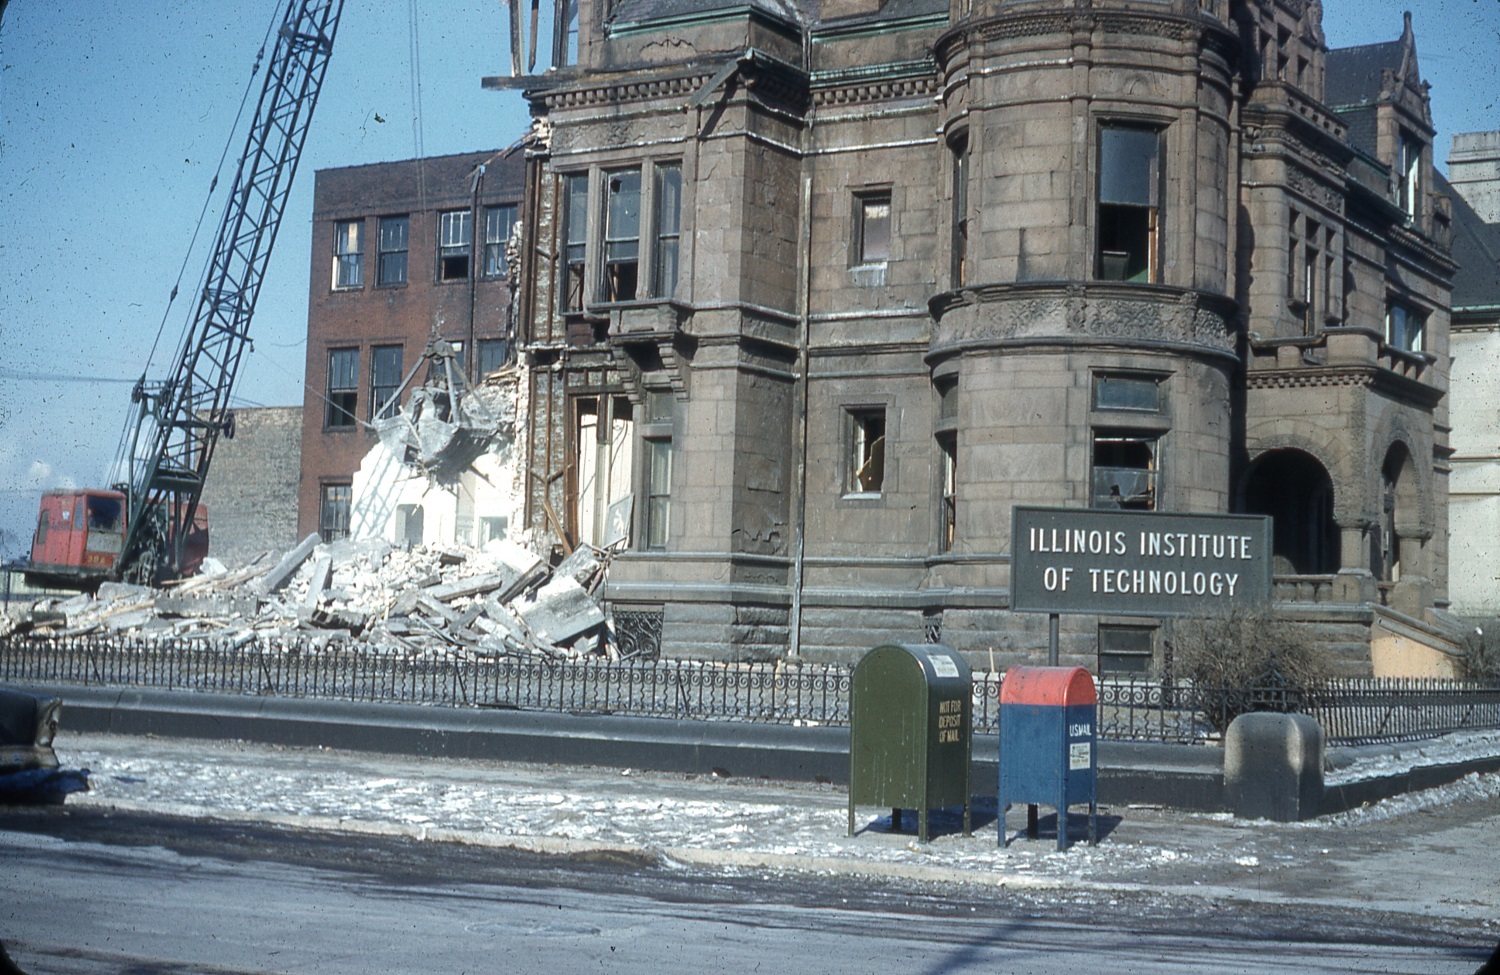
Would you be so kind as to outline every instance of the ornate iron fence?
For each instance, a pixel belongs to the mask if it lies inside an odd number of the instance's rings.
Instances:
[[[1312,692],[1304,710],[1319,721],[1329,739],[1349,743],[1422,739],[1455,732],[1500,729],[1500,683],[1432,679],[1330,680]]]
[[[773,663],[726,664],[681,660],[633,660],[463,657],[387,651],[362,646],[327,647],[262,640],[231,644],[90,637],[85,639],[13,639],[0,642],[0,681],[148,687],[218,693],[463,707],[515,708],[584,713],[778,723],[847,724],[851,670],[847,666]]]
[[[445,706],[507,708],[702,720],[843,726],[848,724],[852,668],[845,665],[773,662],[735,664],[682,660],[627,660],[444,656],[360,646],[331,647],[266,640],[223,642],[88,637],[0,639],[0,682],[146,687],[216,693]],[[1099,680],[1099,738],[1195,743],[1218,740],[1234,716],[1247,711],[1305,712],[1320,721],[1330,741],[1351,743],[1425,738],[1456,731],[1500,729],[1500,684],[1435,680],[1338,679],[1306,692],[1281,686],[1229,690],[1140,678]],[[981,671],[974,674],[973,713],[976,734],[998,731],[1001,674]]]

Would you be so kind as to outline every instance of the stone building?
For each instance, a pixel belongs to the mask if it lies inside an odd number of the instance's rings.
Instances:
[[[489,151],[318,171],[315,183],[306,365],[297,525],[301,535],[315,530],[332,539],[349,532],[355,472],[377,441],[373,423],[398,411],[412,389],[426,379],[423,353],[431,339],[442,339],[457,347],[470,382],[499,369],[512,358],[511,299],[507,251],[520,209],[524,163],[519,154]]]
[[[1452,650],[1440,615],[1447,602],[1449,211],[1434,190],[1429,109],[1410,23],[1393,43],[1331,52],[1322,37],[1320,4],[1306,0],[558,0],[538,36],[521,38],[544,71],[485,83],[524,89],[537,122],[527,146],[527,247],[518,301],[519,337],[530,364],[527,518],[562,546],[624,538],[606,589],[619,625],[646,631],[666,655],[848,659],[879,642],[940,640],[999,667],[1042,653],[1046,620],[1010,611],[1011,510],[1018,505],[1274,515],[1277,606],[1353,671],[1404,669],[1392,651]],[[1072,616],[1063,621],[1063,659],[1107,671],[1166,667],[1156,621]]]
[[[1460,267],[1453,284],[1451,407],[1454,451],[1450,509],[1452,599],[1454,612],[1477,618],[1500,617],[1500,549],[1494,542],[1500,535],[1500,416],[1495,409],[1500,400],[1500,373],[1494,366],[1500,359],[1500,131],[1455,135],[1448,161],[1448,179],[1453,191],[1453,256]]]

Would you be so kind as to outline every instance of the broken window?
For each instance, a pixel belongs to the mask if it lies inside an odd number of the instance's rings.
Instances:
[[[956,456],[957,434],[955,430],[937,435],[936,440],[941,458],[941,471],[939,533],[939,552],[953,551],[956,537],[956,515],[957,473]]]
[[[1287,268],[1287,288],[1290,312],[1303,321],[1304,334],[1313,334],[1327,305],[1327,281],[1323,280],[1320,288],[1320,276],[1325,273],[1323,257],[1324,231],[1320,223],[1302,215],[1294,208],[1289,214],[1289,226]]]
[[[423,544],[424,522],[424,507],[418,504],[399,504],[396,513],[397,543],[411,547]]]
[[[1123,410],[1145,412],[1160,412],[1160,396],[1159,379],[1155,377],[1106,374],[1099,374],[1094,377],[1094,410]]]
[[[884,264],[888,262],[890,252],[892,199],[889,191],[859,194],[855,199],[855,220],[854,237],[855,245],[854,264],[859,265]]]
[[[1159,132],[1151,129],[1117,126],[1102,126],[1099,131],[1099,175],[1098,182],[1097,275],[1104,280],[1154,282],[1158,281],[1158,269],[1162,139]]]
[[[953,203],[952,221],[953,229],[951,275],[953,288],[965,287],[967,280],[967,259],[969,228],[968,195],[969,142],[966,132],[953,141],[950,148],[952,153]]]
[[[1396,187],[1398,204],[1405,213],[1409,223],[1417,218],[1420,194],[1420,183],[1422,144],[1404,132],[1399,135],[1397,158]]]
[[[345,538],[349,535],[352,489],[350,483],[326,483],[321,486],[319,517],[319,532],[324,542],[330,542]]]
[[[485,218],[484,276],[488,278],[506,277],[508,271],[506,256],[506,246],[517,218],[517,206],[512,203],[485,207]]]
[[[1406,558],[1420,554],[1420,543],[1412,546],[1410,551],[1405,551],[1404,541],[1409,541],[1420,532],[1421,523],[1411,455],[1403,444],[1396,442],[1389,448],[1381,470],[1381,519],[1379,525],[1379,579],[1384,582],[1399,582],[1411,566],[1404,564]]]
[[[506,538],[508,533],[508,516],[481,516],[478,520],[478,545],[482,547],[493,540]]]
[[[846,493],[878,493],[882,490],[885,470],[886,412],[883,408],[849,409],[850,424],[848,476],[845,487]]]
[[[509,358],[510,344],[506,339],[479,339],[477,343],[478,359],[478,377],[482,378],[499,371],[504,367]]]
[[[402,382],[403,348],[399,345],[373,346],[372,353],[371,394],[371,419],[384,419],[395,415],[400,409],[398,394]]]
[[[1115,508],[1135,510],[1155,510],[1157,493],[1157,439],[1155,435],[1126,431],[1097,430],[1093,439],[1093,465],[1092,506],[1096,508]]]
[[[585,283],[588,199],[588,174],[578,173],[564,177],[564,274],[562,311],[575,312],[582,310]]]
[[[667,546],[669,535],[669,511],[671,476],[672,438],[657,436],[643,440],[646,454],[645,463],[645,482],[646,491],[645,530],[646,548],[650,550],[664,550]]]
[[[466,210],[445,212],[440,215],[438,266],[438,281],[463,280],[469,278],[472,241],[472,214]]]
[[[362,287],[363,220],[349,220],[335,222],[334,258],[333,263],[333,288],[338,289],[356,289]]]
[[[1098,671],[1100,675],[1143,676],[1150,674],[1153,659],[1155,628],[1151,626],[1100,624],[1098,628]]]
[[[606,199],[604,229],[604,259],[602,300],[608,302],[635,300],[637,294],[640,250],[641,174],[639,169],[611,171],[605,174]]]
[[[359,349],[354,348],[328,350],[328,373],[325,412],[325,429],[352,429],[356,424]]]
[[[1387,307],[1386,324],[1387,342],[1391,347],[1408,352],[1422,352],[1424,347],[1425,329],[1425,316],[1415,308],[1398,301],[1391,301]]]
[[[651,290],[652,297],[665,298],[675,295],[679,272],[679,249],[681,217],[682,176],[680,164],[659,164],[655,169],[654,225],[655,229],[655,257]]]
[[[1319,223],[1308,220],[1307,225],[1307,237],[1304,249],[1304,262],[1302,277],[1302,294],[1301,299],[1304,306],[1304,334],[1312,335],[1317,327],[1317,320],[1322,311],[1318,283],[1318,278],[1322,263],[1322,252],[1320,245],[1321,230]]]
[[[557,49],[554,53],[555,63],[559,65],[574,65],[578,63],[579,45],[579,0],[555,0],[562,29],[558,31],[555,41]]]
[[[626,396],[581,396],[575,399],[576,475],[574,529],[577,540],[600,547],[604,546],[611,507],[631,495],[634,436],[634,417],[632,405]]]

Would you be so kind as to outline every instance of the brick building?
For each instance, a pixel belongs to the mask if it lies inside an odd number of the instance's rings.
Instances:
[[[500,368],[511,358],[510,285],[506,249],[520,210],[524,164],[519,154],[490,151],[318,171],[315,182],[304,409],[302,413],[301,478],[297,504],[298,532],[321,531],[326,539],[348,534],[353,476],[376,441],[371,422],[398,411],[407,391],[426,378],[421,356],[430,339],[444,339],[460,348],[470,381]]]
[[[1433,190],[1430,114],[1410,23],[1393,43],[1330,52],[1317,3],[1304,0],[822,0],[559,0],[546,73],[486,83],[524,89],[538,122],[528,146],[528,234],[518,305],[519,334],[530,363],[527,518],[564,545],[627,535],[606,589],[621,626],[642,628],[669,655],[846,659],[882,641],[935,639],[1004,665],[1042,653],[1045,620],[1010,612],[1011,510],[1016,504],[1274,515],[1277,606],[1354,671],[1404,669],[1384,644],[1420,654],[1453,647],[1441,613],[1447,602],[1449,211]],[[1074,616],[1064,620],[1063,659],[1104,670],[1163,668],[1163,641],[1155,622]]]

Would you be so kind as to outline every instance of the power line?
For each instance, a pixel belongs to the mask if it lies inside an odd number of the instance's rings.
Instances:
[[[100,383],[134,385],[136,379],[49,373],[31,373],[0,366],[0,378],[31,382],[89,383],[93,384]]]

